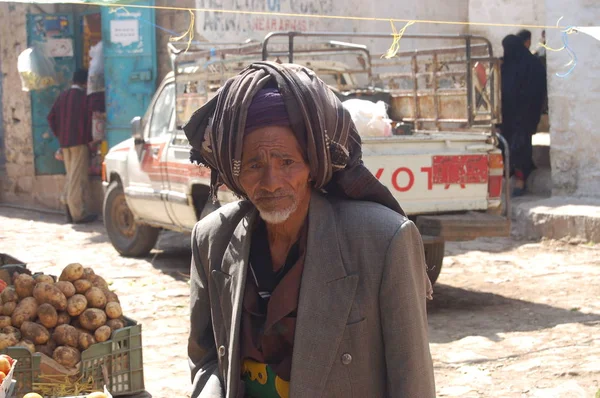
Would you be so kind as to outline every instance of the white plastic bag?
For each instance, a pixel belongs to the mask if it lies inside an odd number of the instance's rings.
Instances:
[[[95,45],[91,47],[89,52],[90,60],[90,64],[88,74],[91,75],[98,75],[104,73],[103,44],[101,41]]]
[[[38,90],[42,90],[59,84],[54,61],[47,53],[45,47],[35,42],[33,45],[19,54],[17,62],[17,68],[21,79],[23,91]]]
[[[343,106],[348,110],[355,124],[360,136],[365,137],[388,137],[392,135],[392,126],[386,110],[386,105],[382,100],[375,103],[371,101],[358,99],[351,99],[343,102]]]
[[[103,46],[102,42],[100,42],[93,46],[92,46],[89,52],[90,60],[90,64],[88,72],[88,76],[87,93],[88,95],[96,92],[100,92],[105,90]]]

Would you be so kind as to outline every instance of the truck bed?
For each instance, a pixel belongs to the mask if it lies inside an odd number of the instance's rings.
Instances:
[[[421,133],[411,136],[398,136],[363,139],[363,160],[366,166],[389,189],[409,215],[442,213],[478,210],[485,211],[492,207],[500,205],[500,201],[495,199],[492,204],[488,196],[489,168],[489,154],[500,154],[499,150],[492,144],[490,135],[471,133]]]

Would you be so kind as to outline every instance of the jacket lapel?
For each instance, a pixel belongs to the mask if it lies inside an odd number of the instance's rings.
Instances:
[[[310,397],[321,397],[329,372],[336,358],[338,347],[341,342],[358,283],[358,276],[346,274],[340,252],[336,227],[336,219],[330,202],[319,193],[313,191],[309,212],[309,225],[306,256],[301,284],[293,352],[290,391],[290,398]]]
[[[242,218],[235,230],[224,254],[220,270],[212,270],[212,276],[218,289],[221,308],[228,337],[228,358],[229,364],[227,374],[227,397],[235,397],[239,388],[240,376],[240,332],[243,298],[251,240],[251,232],[257,213],[252,206],[247,214]],[[231,329],[228,328],[229,324],[228,319],[231,319]]]

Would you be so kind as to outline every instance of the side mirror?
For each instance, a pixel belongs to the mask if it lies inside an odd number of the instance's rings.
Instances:
[[[137,116],[132,119],[130,123],[132,132],[132,137],[133,137],[136,144],[144,141],[143,136],[142,125],[141,120],[142,122],[142,118],[138,116]]]

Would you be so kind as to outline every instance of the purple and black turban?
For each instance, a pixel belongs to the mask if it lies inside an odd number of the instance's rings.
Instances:
[[[246,120],[245,131],[247,133],[266,126],[279,126],[290,127],[290,119],[281,93],[276,88],[264,88],[257,92],[252,101],[248,109],[248,115]]]
[[[238,196],[247,198],[239,182],[244,134],[254,129],[270,125],[290,126],[305,154],[314,187],[337,197],[377,202],[399,213],[404,214],[400,206],[390,192],[363,164],[360,137],[348,111],[344,108],[341,102],[322,80],[311,70],[298,65],[269,62],[258,62],[252,64],[238,75],[228,80],[214,97],[194,113],[184,128],[192,148],[190,160],[211,168],[211,190],[214,200],[219,185],[224,184]]]

